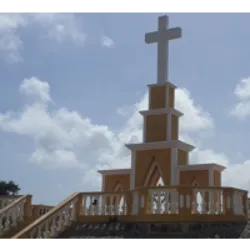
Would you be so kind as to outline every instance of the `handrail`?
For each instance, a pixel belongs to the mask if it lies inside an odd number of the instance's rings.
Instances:
[[[48,212],[40,217],[32,223],[26,227],[18,233],[11,238],[11,240],[16,240],[20,238],[21,238],[27,234],[33,229],[36,227],[37,227],[43,223],[46,219],[53,216],[54,215],[62,208],[68,203],[78,196],[79,194],[80,193],[75,193],[71,195],[68,198],[63,201],[58,205],[53,208]]]
[[[27,199],[25,198],[29,196],[28,195],[24,195],[20,197],[16,200],[4,207],[5,208],[0,209],[0,214],[2,214],[6,212],[11,208],[17,204],[21,201],[25,199]]]
[[[30,211],[31,205],[31,200],[32,196],[30,195],[24,195],[19,198],[5,207],[0,210],[0,236],[11,230],[11,228],[18,226],[18,223],[27,219],[31,216],[31,209]]]

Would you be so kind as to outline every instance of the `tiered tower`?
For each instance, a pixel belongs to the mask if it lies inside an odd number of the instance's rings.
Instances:
[[[187,165],[189,160],[189,152],[195,148],[193,146],[179,140],[179,119],[183,114],[175,109],[175,91],[176,87],[168,81],[168,46],[169,40],[177,39],[181,37],[181,27],[168,29],[168,16],[161,16],[158,20],[158,31],[145,34],[145,42],[149,44],[153,43],[157,43],[157,83],[148,85],[149,89],[149,105],[148,110],[139,112],[143,115],[143,142],[138,144],[128,144],[125,146],[131,150],[131,161],[130,184],[130,189],[133,189],[149,185],[155,185],[159,178],[161,177],[165,185],[177,185],[178,179],[176,172],[177,165]]]

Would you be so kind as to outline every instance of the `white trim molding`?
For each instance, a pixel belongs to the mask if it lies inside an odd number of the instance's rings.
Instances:
[[[206,163],[204,164],[197,164],[183,165],[179,165],[177,168],[181,171],[191,171],[196,170],[200,171],[203,170],[210,170],[210,169],[219,171],[220,172],[221,172],[227,168],[224,166],[213,163]]]
[[[214,186],[214,172],[213,168],[210,168],[209,171],[209,186]]]
[[[169,107],[160,109],[155,109],[145,110],[139,111],[140,114],[144,116],[155,115],[168,114],[172,114],[178,117],[184,116],[183,115],[183,113],[173,108]]]
[[[155,149],[160,149],[175,148],[183,150],[187,152],[188,152],[192,151],[195,147],[189,144],[183,142],[179,140],[174,140],[170,141],[154,142],[145,143],[133,144],[125,144],[125,146],[129,149],[133,151],[137,151],[135,150],[141,151]]]
[[[131,173],[131,169],[112,169],[108,170],[100,170],[97,172],[105,176],[108,175],[129,175]]]
[[[171,151],[171,176],[170,185],[177,185],[176,178],[177,180],[176,176],[177,168],[176,170],[177,166],[177,148],[172,148]]]
[[[148,170],[147,176],[146,178],[143,186],[145,187],[148,186],[149,182],[150,182],[150,178],[152,177],[153,172],[155,169],[156,168],[157,168],[160,178],[162,178],[163,182],[164,182],[163,174],[160,167],[159,168],[159,164],[157,162],[153,162],[150,167],[149,172]]]
[[[135,179],[136,163],[136,153],[137,152],[133,151],[131,153],[131,165],[130,180],[130,190],[136,189],[135,188]]]
[[[178,87],[176,86],[170,82],[168,81],[164,83],[156,83],[146,85],[150,88],[152,88],[162,86],[167,86],[171,87],[175,89]]]

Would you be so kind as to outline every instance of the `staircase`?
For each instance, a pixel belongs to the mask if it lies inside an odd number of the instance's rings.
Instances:
[[[95,223],[97,222],[88,223],[74,222],[71,227],[66,230],[56,238],[69,238],[73,239],[86,238],[118,238],[141,239],[146,238],[157,239],[191,239],[202,238],[200,239],[209,238],[250,238],[250,233],[242,235],[242,231],[244,231],[244,225],[239,226],[237,229],[233,226],[231,228],[219,227],[214,227],[208,223],[205,225],[201,223],[192,224],[178,223],[170,224],[172,223],[143,223],[145,222],[137,223],[131,222],[123,223],[125,222]]]
[[[32,195],[25,195],[23,196],[0,196],[0,238],[10,238],[12,237],[25,228],[41,216],[48,212],[52,207],[48,206],[36,205],[31,205],[32,199]]]

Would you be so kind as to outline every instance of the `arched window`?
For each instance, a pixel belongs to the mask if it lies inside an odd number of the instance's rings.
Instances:
[[[162,172],[158,164],[159,163],[154,162],[149,169],[149,170],[147,174],[144,182],[144,186],[155,186],[161,184],[159,185],[164,185],[163,177]]]

